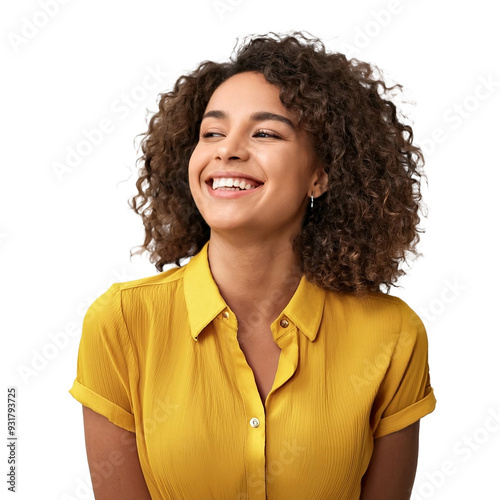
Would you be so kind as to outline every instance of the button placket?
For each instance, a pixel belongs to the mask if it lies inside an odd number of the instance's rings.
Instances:
[[[235,380],[242,400],[245,416],[245,420],[241,421],[246,426],[245,451],[245,466],[247,481],[247,499],[252,500],[265,500],[266,496],[265,483],[266,478],[265,457],[265,442],[266,438],[265,411],[255,381],[254,375],[238,342],[237,336],[238,326],[236,317],[228,308],[223,310],[219,317],[222,328],[228,347],[231,354],[230,359],[234,369]],[[228,312],[227,318],[223,312]]]

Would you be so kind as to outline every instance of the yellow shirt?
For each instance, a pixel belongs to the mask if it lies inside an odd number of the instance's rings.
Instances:
[[[352,500],[360,498],[360,482],[371,458],[373,439],[400,430],[433,411],[436,401],[429,380],[426,330],[416,313],[401,299],[381,293],[370,293],[366,299],[323,290],[302,278],[295,294],[270,329],[281,351],[274,384],[263,406],[253,374],[237,341],[237,318],[223,300],[209,269],[206,245],[187,265],[131,282],[116,283],[91,304],[84,318],[76,378],[70,392],[82,404],[107,417],[111,422],[136,434],[139,458],[152,500]]]

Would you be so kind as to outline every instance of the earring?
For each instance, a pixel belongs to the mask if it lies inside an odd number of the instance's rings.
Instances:
[[[312,210],[314,203],[314,197],[315,196],[311,195],[311,201],[310,206]]]

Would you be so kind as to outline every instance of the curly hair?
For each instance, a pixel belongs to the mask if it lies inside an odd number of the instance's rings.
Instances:
[[[399,266],[412,253],[418,257],[419,228],[421,203],[420,182],[424,161],[421,149],[413,144],[413,128],[402,122],[395,104],[387,97],[390,92],[403,89],[398,83],[390,87],[383,81],[378,67],[327,50],[320,39],[299,32],[288,34],[252,35],[237,44],[229,61],[220,63],[205,60],[192,72],[179,78],[171,91],[159,95],[159,111],[152,116],[141,144],[143,154],[138,161],[141,165],[136,186],[139,193],[129,201],[130,207],[141,216],[145,227],[145,240],[137,253],[150,251],[150,260],[160,272],[166,264],[174,263],[180,266],[180,260],[197,254],[210,237],[210,229],[198,210],[189,189],[188,178],[189,159],[198,141],[201,119],[211,96],[220,84],[235,74],[251,71],[262,73],[268,82],[280,87],[280,100],[287,109],[297,113],[299,125],[311,135],[315,150],[328,176],[328,190],[315,200],[313,209],[307,209],[300,232],[291,244],[300,260],[303,272],[308,280],[327,290],[364,295],[369,291],[380,292],[382,284],[389,290],[400,276],[407,273]]]

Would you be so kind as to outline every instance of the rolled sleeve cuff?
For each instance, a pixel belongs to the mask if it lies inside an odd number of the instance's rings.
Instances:
[[[436,405],[436,400],[432,387],[430,391],[423,399],[396,413],[380,420],[379,424],[374,433],[373,438],[375,439],[398,431],[414,423],[434,410]]]
[[[83,385],[75,379],[72,387],[68,392],[78,401],[83,405],[104,416],[114,424],[131,432],[135,432],[135,422],[134,415],[124,409]]]

